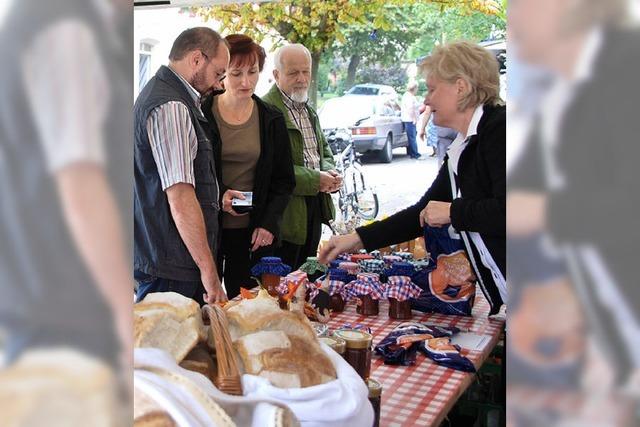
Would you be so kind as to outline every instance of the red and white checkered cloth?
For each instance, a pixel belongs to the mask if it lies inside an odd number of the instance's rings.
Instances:
[[[321,282],[317,280],[314,282],[307,281],[307,290],[310,290],[309,297],[309,301],[311,301],[316,297],[319,292],[320,289],[322,289],[322,282]]]
[[[416,365],[407,367],[403,366],[384,365],[382,357],[372,356],[371,377],[383,385],[380,426],[388,427],[414,426],[438,427],[459,397],[475,378],[475,374],[467,373],[440,366],[423,355],[418,353]],[[488,318],[489,306],[481,292],[478,289],[472,316],[460,316],[435,313],[422,313],[414,311],[412,320],[440,326],[455,326],[466,332],[487,336],[484,346],[476,352],[462,348],[462,354],[467,356],[478,369],[484,362],[499,340],[505,321],[504,308],[499,315]],[[353,324],[361,324],[371,327],[374,346],[403,321],[388,318],[388,301],[384,298],[380,303],[379,316],[362,316],[355,311],[355,304],[346,305],[344,312],[333,313],[328,324],[331,330],[338,329],[346,323]]]
[[[385,298],[385,287],[379,280],[379,276],[374,273],[358,273],[357,279],[345,285],[347,294],[350,300],[362,295],[370,295],[372,298],[377,300]]]
[[[345,286],[346,285],[344,282],[336,280],[330,280],[329,285],[328,292],[330,296],[332,296],[336,294],[339,294],[345,300],[347,300],[348,296],[347,294],[347,290]]]
[[[422,289],[413,283],[410,277],[406,276],[389,276],[387,280],[386,295],[387,298],[393,298],[399,301],[404,301],[408,299],[418,297],[422,291]]]
[[[288,283],[296,284],[302,280],[301,286],[308,286],[309,280],[308,282],[307,273],[299,270],[295,271],[290,273],[286,276],[281,278],[279,284],[276,288],[277,292],[282,296],[288,293]]]
[[[339,264],[339,268],[345,270],[350,274],[358,274],[360,271],[360,265],[357,263],[344,261]]]

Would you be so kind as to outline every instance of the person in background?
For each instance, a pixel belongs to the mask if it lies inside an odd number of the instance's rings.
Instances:
[[[420,157],[417,146],[416,137],[417,132],[416,127],[419,114],[418,110],[420,104],[416,96],[418,86],[417,82],[413,81],[407,85],[407,91],[403,94],[401,102],[401,118],[408,140],[408,146],[407,151],[409,156],[413,159],[419,159]]]
[[[453,129],[438,126],[433,123],[433,118],[430,107],[425,105],[425,109],[420,119],[419,131],[418,134],[421,139],[427,139],[427,145],[433,147],[433,152],[430,157],[437,156],[438,164],[439,168],[443,164],[445,155],[448,148],[456,137],[458,132]]]
[[[219,89],[229,61],[229,53],[225,42],[217,32],[205,27],[187,29],[176,38],[169,55],[170,66],[162,66],[141,92],[134,106],[134,133],[135,137],[134,160],[134,275],[138,283],[137,298],[139,302],[147,293],[173,291],[195,300],[201,304],[226,300],[214,260],[218,231],[219,191],[215,170],[211,133],[200,107],[201,96],[214,89]]]
[[[321,223],[327,224],[334,218],[335,210],[330,194],[338,190],[342,183],[342,178],[336,171],[332,154],[322,131],[317,114],[313,108],[308,105],[308,91],[311,78],[312,59],[309,50],[301,44],[290,44],[281,47],[274,56],[275,68],[273,72],[276,83],[262,99],[273,105],[284,114],[290,140],[296,184],[290,201],[283,215],[282,238],[282,246],[275,252],[285,263],[296,269],[310,256],[316,256],[321,235]]]
[[[476,277],[491,307],[490,314],[496,314],[507,297],[505,265],[506,261],[505,205],[506,191],[506,110],[499,96],[499,82],[498,63],[488,51],[472,43],[462,41],[439,46],[422,64],[428,87],[427,104],[431,109],[435,125],[453,128],[459,132],[449,149],[443,165],[431,186],[416,204],[385,219],[357,229],[351,234],[332,237],[320,252],[320,261],[326,263],[342,253],[364,249],[371,250],[410,240],[422,235],[424,226],[448,227],[449,231],[461,234]]]
[[[239,295],[241,286],[252,287],[250,268],[262,257],[271,255],[281,236],[282,215],[290,199],[295,184],[289,139],[283,114],[257,97],[254,92],[266,58],[264,49],[247,36],[235,34],[226,37],[230,53],[230,63],[224,83],[225,92],[219,95],[212,94],[204,100],[202,108],[214,134],[213,146],[218,179],[222,194],[221,242],[218,254],[218,269],[224,279],[224,286],[229,299]],[[237,213],[231,204],[234,198],[245,199],[242,192],[252,192],[252,210],[247,213]]]

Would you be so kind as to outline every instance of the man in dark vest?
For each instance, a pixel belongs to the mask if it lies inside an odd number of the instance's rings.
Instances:
[[[135,139],[134,160],[134,274],[138,283],[137,300],[141,300],[147,293],[173,291],[194,299],[202,304],[226,300],[214,261],[218,230],[219,194],[209,127],[200,107],[200,97],[209,91],[219,89],[229,62],[229,50],[219,34],[209,28],[199,27],[186,30],[175,40],[169,56],[170,66],[162,66],[141,92],[134,106],[134,135]]]

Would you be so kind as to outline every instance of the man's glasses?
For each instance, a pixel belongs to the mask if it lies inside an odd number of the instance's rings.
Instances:
[[[220,73],[216,71],[216,78],[218,82],[222,82],[226,77],[226,74],[224,73]],[[207,61],[208,63],[210,59],[209,57],[205,52],[201,50],[201,54],[204,56]]]

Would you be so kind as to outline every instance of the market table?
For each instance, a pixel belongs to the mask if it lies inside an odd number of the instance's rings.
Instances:
[[[476,375],[439,366],[418,352],[416,364],[412,366],[398,366],[384,365],[382,359],[374,355],[372,360],[371,377],[381,383],[383,387],[380,425],[385,427],[400,426],[437,426],[442,422],[457,400],[474,379]],[[474,364],[479,369],[498,342],[505,323],[504,307],[498,315],[488,318],[489,306],[482,293],[478,289],[472,316],[461,316],[437,314],[426,314],[414,310],[412,320],[440,326],[457,326],[461,331],[481,335],[485,335],[489,338],[479,351],[462,351]],[[361,324],[370,327],[374,338],[373,342],[374,346],[402,321],[388,318],[388,304],[386,300],[381,300],[379,315],[366,317],[356,313],[354,304],[347,305],[344,312],[333,314],[328,326],[332,329],[336,329],[345,324]]]

